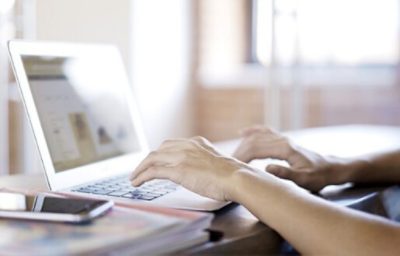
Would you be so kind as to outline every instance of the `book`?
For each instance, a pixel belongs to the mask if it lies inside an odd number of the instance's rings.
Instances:
[[[86,225],[80,225],[22,220],[0,219],[0,232],[2,236],[0,240],[0,249],[1,255],[71,255],[94,254],[106,254],[113,253],[133,255],[153,254],[164,254],[190,247],[208,241],[208,233],[203,230],[209,227],[213,215],[207,213],[186,211],[150,206],[142,206],[136,207],[130,204],[125,206],[117,206],[104,216],[96,219],[91,223]]]

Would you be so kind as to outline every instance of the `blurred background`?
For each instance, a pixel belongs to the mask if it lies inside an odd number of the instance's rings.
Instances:
[[[11,39],[52,40],[73,42],[110,43],[119,46],[141,112],[150,148],[156,148],[165,138],[202,135],[214,142],[237,138],[239,129],[254,124],[267,124],[281,130],[295,130],[305,128],[349,124],[399,125],[400,103],[400,9],[399,0],[171,0],[0,0],[0,174],[40,171],[39,158],[8,59],[6,42]]]

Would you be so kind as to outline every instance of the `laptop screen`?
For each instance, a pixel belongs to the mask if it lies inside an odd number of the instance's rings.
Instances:
[[[124,93],[128,93],[119,86],[121,82],[118,77],[118,71],[113,70],[113,66],[106,61],[100,61],[82,57],[56,57],[30,56],[24,55],[22,59],[44,134],[56,173],[62,171],[114,157],[134,152],[139,150],[139,144]]]

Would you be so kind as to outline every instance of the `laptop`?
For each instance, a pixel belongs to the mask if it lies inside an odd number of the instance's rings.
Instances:
[[[132,187],[128,178],[130,174],[149,152],[140,118],[119,51],[114,46],[47,42],[9,41],[8,47],[15,74],[44,168],[49,190],[88,197],[112,200],[118,203],[140,202],[173,208],[195,210],[212,211],[222,208],[228,202],[219,202],[196,194],[170,181],[164,180],[153,180],[139,187]]]

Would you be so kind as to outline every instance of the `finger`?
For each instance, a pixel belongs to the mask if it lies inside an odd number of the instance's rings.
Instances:
[[[294,171],[290,168],[278,165],[270,165],[266,168],[269,173],[270,173],[280,178],[290,180],[301,186],[303,186],[305,182],[305,180],[307,173],[299,172]]]
[[[249,136],[256,133],[268,133],[275,134],[278,132],[272,128],[273,127],[258,125],[256,125],[251,127],[246,128],[241,131],[241,135],[245,137]]]
[[[132,180],[136,177],[142,172],[149,168],[150,166],[155,165],[166,165],[166,166],[170,165],[170,166],[175,164],[179,161],[180,157],[180,152],[171,152],[153,151],[142,161],[132,173],[130,176],[130,180]]]
[[[251,149],[255,158],[259,159],[266,158],[272,158],[282,160],[288,160],[291,156],[293,153],[293,149],[290,144],[286,141],[281,139],[273,141],[267,140],[261,140],[257,142],[253,145]]]
[[[257,132],[264,132],[267,127],[260,125],[255,125],[248,127],[244,128],[239,131],[239,134],[245,137]]]
[[[138,175],[132,180],[131,181],[132,185],[136,187],[141,185],[144,183],[153,179],[168,179],[176,182],[176,179],[172,178],[175,177],[173,168],[166,166],[155,166],[153,165],[142,172]]]
[[[266,167],[266,171],[280,178],[287,179],[291,179],[289,178],[293,176],[292,174],[293,172],[290,168],[279,165],[271,164]]]
[[[290,168],[278,165],[268,165],[266,169],[268,172],[280,178],[290,180],[302,187],[306,187],[309,174],[304,172],[294,171]]]
[[[191,139],[207,150],[215,154],[220,155],[220,154],[213,146],[208,140],[203,137],[199,136],[194,136],[196,137],[192,137]]]

